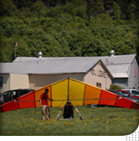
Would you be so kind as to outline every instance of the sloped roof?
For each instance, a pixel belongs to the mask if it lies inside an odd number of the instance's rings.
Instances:
[[[18,62],[20,61],[15,61],[12,63],[2,63],[0,64],[0,68],[3,68],[0,71],[0,73],[9,73],[7,72],[14,73],[32,74],[51,74],[68,73],[84,73],[86,72],[92,67],[99,61],[99,58],[91,60],[89,59],[85,60],[82,58],[65,58],[57,59],[59,58],[49,59],[51,58],[45,59],[47,58],[41,59],[35,58],[32,60],[28,61],[24,61]],[[24,58],[25,60],[28,58]]]
[[[114,78],[119,77],[129,77],[130,64],[131,64],[136,56],[136,54],[132,54],[128,55],[119,55],[111,56],[85,57],[44,57],[40,58],[34,57],[18,57],[11,63],[0,63],[0,73],[14,73],[33,74],[51,74],[70,73],[84,73],[88,71],[91,68],[100,60],[103,62],[113,76]]]
[[[35,62],[39,60],[44,61],[60,60],[58,61],[62,60],[75,60],[73,61],[77,60],[75,61],[79,60],[83,61],[92,60],[99,60],[101,59],[105,65],[108,64],[106,65],[121,64],[131,64],[133,60],[136,56],[136,54],[131,54],[127,55],[122,55],[106,56],[98,56],[82,57],[44,57],[40,58],[34,57],[18,57],[12,62],[30,62],[34,61],[32,62],[36,61]]]
[[[113,76],[115,78],[128,78],[130,73],[130,66],[134,59],[135,59],[136,55],[137,54],[130,54],[128,55],[116,55],[108,57],[100,57],[103,61],[106,66]]]
[[[119,64],[120,65],[127,64],[131,64],[136,56],[136,54],[131,54],[127,55],[120,55],[108,56],[104,56],[100,57],[101,61],[102,59],[104,63],[106,65],[115,65]]]
[[[107,65],[108,71],[109,69],[112,74],[114,78],[128,78],[130,73],[130,64],[126,64],[118,65],[120,64],[116,65],[118,64],[114,65],[108,65],[108,67]]]

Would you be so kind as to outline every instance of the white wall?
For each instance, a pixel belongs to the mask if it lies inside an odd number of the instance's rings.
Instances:
[[[61,80],[63,79],[67,79],[67,77],[69,77],[77,80],[82,81],[89,84],[96,86],[96,83],[101,83],[102,86],[100,87],[103,89],[109,89],[109,88],[112,83],[112,81],[110,77],[103,67],[102,67],[101,63],[99,64],[98,64],[93,68],[95,72],[96,75],[92,74],[92,71],[89,71],[86,75],[85,73],[79,74],[81,73],[67,74],[57,74],[47,75],[43,74],[45,75],[39,75],[41,74],[37,75],[33,74],[29,75],[29,88],[34,89],[38,89],[45,86]],[[100,71],[102,72],[101,75],[104,71],[104,75],[102,76],[98,76],[100,75]]]
[[[21,89],[25,88],[29,88],[29,78],[27,74],[10,74],[10,90],[15,89],[16,89],[23,88]]]
[[[0,90],[1,93],[8,90],[23,88],[39,89],[40,88],[55,82],[63,79],[67,79],[67,77],[68,77],[79,80],[92,85],[96,86],[96,83],[101,83],[102,85],[101,89],[102,88],[105,89],[109,89],[110,83],[111,85],[111,80],[107,73],[106,74],[104,77],[97,76],[97,72],[98,70],[105,71],[101,64],[97,64],[93,69],[95,70],[96,77],[93,73],[92,75],[92,71],[90,71],[86,74],[84,73],[81,74],[77,73],[73,74],[62,74],[42,75],[37,75],[33,74],[29,75],[23,74],[14,74],[0,75],[1,76],[3,76],[3,86]],[[105,77],[107,78],[104,78]]]
[[[130,74],[128,80],[128,88],[131,88],[136,87],[134,88],[139,89],[139,66],[135,57],[134,59],[130,66]],[[136,78],[134,75],[134,68],[136,68]],[[137,86],[138,84],[138,88]]]
[[[55,82],[59,81],[63,79],[67,79],[67,77],[68,77],[82,81],[83,81],[83,78],[85,74],[79,74],[75,73],[77,74],[59,74],[45,75],[46,74],[42,75],[29,75],[29,88],[34,89],[38,89],[45,86]]]
[[[87,73],[84,78],[84,82],[87,83],[91,84],[92,85],[97,86],[96,83],[101,83],[101,88],[104,89],[109,89],[111,84],[112,84],[112,81],[110,77],[106,71],[102,66],[101,63],[99,63],[93,68],[92,69],[92,70]]]

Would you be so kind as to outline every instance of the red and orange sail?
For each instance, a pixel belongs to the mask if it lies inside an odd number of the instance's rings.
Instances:
[[[31,108],[40,107],[40,102],[39,102],[41,94],[44,93],[45,89],[48,88],[49,90],[48,96],[54,100],[55,101],[48,101],[48,105],[51,107],[63,107],[68,99],[71,101],[74,106],[81,105],[97,104],[102,105],[108,105],[113,106],[126,108],[133,109],[139,109],[139,104],[128,99],[123,97],[121,97],[118,95],[113,93],[83,82],[73,79],[66,79],[59,81],[46,86],[29,93],[24,95],[20,97],[15,100],[8,102],[0,106],[0,112],[4,112],[13,110],[27,108]]]

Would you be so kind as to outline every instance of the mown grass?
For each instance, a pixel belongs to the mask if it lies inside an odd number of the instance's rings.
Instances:
[[[25,135],[42,136],[40,135],[47,136],[84,136],[103,135],[107,135],[105,136],[113,135],[117,136],[118,135],[128,135],[134,132],[137,128],[139,124],[139,110],[121,108],[111,107],[102,107],[92,108],[88,106],[77,106],[77,107],[84,118],[84,120],[80,120],[79,117],[78,113],[74,112],[75,114],[75,118],[70,120],[55,120],[56,115],[58,114],[59,108],[50,108],[51,115],[51,119],[49,120],[42,121],[41,118],[41,109],[39,108],[32,108],[16,110],[2,113],[0,113],[0,135]],[[62,119],[62,113],[59,118]]]

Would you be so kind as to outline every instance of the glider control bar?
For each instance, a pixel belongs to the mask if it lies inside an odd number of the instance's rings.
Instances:
[[[120,98],[100,98],[88,99],[69,99],[69,101],[73,101],[84,100],[102,100],[115,99],[122,99],[122,97],[118,97]],[[53,100],[56,101],[64,101],[62,100]]]
[[[115,99],[122,99],[122,97],[118,97],[120,98],[101,98],[87,99],[69,99],[69,101],[73,101],[86,100],[106,100],[110,99],[108,100]],[[14,100],[14,102],[30,102],[39,101],[41,100]],[[65,99],[61,99],[59,100],[53,100],[56,101],[65,101]]]
[[[30,102],[39,101],[41,100],[14,100],[14,102]]]

